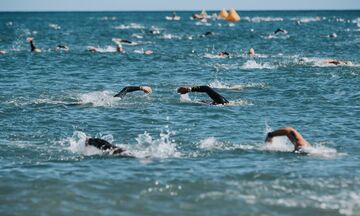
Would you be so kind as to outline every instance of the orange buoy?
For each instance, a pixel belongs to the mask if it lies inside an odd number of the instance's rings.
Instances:
[[[231,22],[235,22],[240,21],[240,17],[234,9],[231,9],[229,12],[228,16],[224,19]]]
[[[226,18],[229,14],[228,13],[225,9],[222,9],[219,14],[218,17],[221,18],[226,19]]]

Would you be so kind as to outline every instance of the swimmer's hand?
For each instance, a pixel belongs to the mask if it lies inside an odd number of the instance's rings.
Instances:
[[[179,87],[177,90],[177,92],[181,94],[185,94],[191,91],[191,88],[190,87],[182,86],[183,87]]]
[[[144,93],[148,94],[151,94],[152,93],[152,89],[148,86],[140,86],[140,91],[141,89]]]
[[[267,143],[271,144],[272,142],[273,135],[272,137],[271,133],[268,133],[265,140],[265,143]]]
[[[27,42],[32,42],[33,40],[33,38],[32,37],[28,37],[27,40]]]

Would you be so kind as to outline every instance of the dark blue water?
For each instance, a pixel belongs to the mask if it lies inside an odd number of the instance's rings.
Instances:
[[[360,11],[309,12],[240,12],[241,22],[233,24],[218,20],[198,21],[189,19],[192,13],[177,13],[183,18],[179,21],[166,21],[166,12],[125,13],[0,13],[0,49],[6,52],[0,59],[0,208],[1,215],[63,215],[67,214],[100,215],[359,215],[360,207],[360,134],[359,130],[360,106]],[[286,126],[295,127],[312,145],[307,151],[308,155],[292,154],[293,146],[286,138],[275,139],[272,145],[264,144],[265,132]],[[210,85],[231,102],[225,106],[210,106],[200,102],[208,96],[198,93],[181,96],[176,93],[177,86]],[[84,146],[85,136],[100,137],[125,148],[136,158],[121,158]],[[135,91],[122,99],[111,97],[127,85],[149,85],[154,92],[148,96]],[[116,53],[113,38],[124,38],[138,43],[133,46],[124,45],[125,54]],[[42,53],[31,53],[26,37],[33,37],[37,46],[42,49]],[[326,63],[326,59],[337,59],[350,63],[337,65]],[[66,44],[71,48],[68,52],[55,50],[57,44]],[[217,54],[222,51],[230,52],[230,58],[221,58]],[[288,34],[273,34],[277,28],[287,29]],[[86,51],[89,46],[98,48],[97,54]],[[257,55],[249,57],[247,53],[252,46]],[[143,50],[153,50],[153,55],[143,55]],[[201,35],[210,30],[214,35],[207,37]],[[149,30],[157,30],[160,34],[150,34]],[[334,33],[338,36],[334,38],[327,36]]]

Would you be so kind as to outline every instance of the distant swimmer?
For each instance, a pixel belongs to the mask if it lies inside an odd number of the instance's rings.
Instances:
[[[350,61],[342,61],[335,59],[327,59],[323,61],[326,63],[337,65],[352,65],[352,62]]]
[[[177,89],[177,92],[181,94],[186,94],[190,92],[203,92],[207,93],[209,97],[213,100],[213,103],[211,104],[215,105],[222,104],[222,105],[227,104],[230,102],[227,100],[222,96],[210,87],[208,86],[195,86],[191,87],[183,86]]]
[[[65,45],[59,44],[58,46],[57,44],[56,50],[61,51],[69,51],[69,47]]]
[[[330,38],[337,38],[337,34],[335,33],[333,33],[327,36]]]
[[[93,47],[88,47],[87,50],[91,52],[96,52],[99,50],[97,48]]]
[[[30,43],[31,51],[32,52],[41,52],[41,49],[36,47],[34,44],[33,39],[34,38],[29,37],[28,39],[27,37],[27,41]]]
[[[111,39],[114,40],[112,41],[118,44],[126,44],[133,45],[137,45],[137,43],[130,41],[126,39],[116,38]]]
[[[122,46],[121,44],[117,44],[116,47],[116,52],[123,53],[125,53],[125,51]]]
[[[286,30],[279,28],[273,33],[275,34],[280,33],[287,34],[288,32]]]
[[[252,48],[250,48],[248,52],[249,57],[250,56],[254,56],[255,54],[255,50]]]
[[[211,36],[215,35],[215,33],[211,31],[207,31],[203,36],[208,37],[206,36]]]
[[[120,92],[115,95],[114,96],[114,97],[118,97],[122,98],[123,97],[129,92],[138,91],[142,91],[147,94],[151,94],[152,93],[152,89],[148,86],[127,86],[129,87],[124,87]]]
[[[111,154],[118,155],[123,153],[127,150],[124,149],[114,145],[110,143],[105,140],[97,138],[86,138],[85,145],[86,146],[93,146],[99,149],[104,151],[108,151]]]
[[[310,145],[302,136],[298,131],[293,128],[289,127],[285,128],[282,128],[268,133],[266,137],[265,142],[270,143],[272,143],[272,139],[273,137],[282,136],[287,136],[288,138],[293,144],[295,148],[294,147],[294,152],[296,153],[301,152],[303,147],[311,146]]]
[[[6,54],[6,51],[2,50],[0,50],[0,53],[1,55]]]
[[[152,29],[148,31],[150,32],[148,33],[155,35],[160,34],[160,31],[157,29]]]
[[[224,51],[223,51],[219,53],[218,52],[218,56],[225,57],[230,57],[230,54],[228,52]]]

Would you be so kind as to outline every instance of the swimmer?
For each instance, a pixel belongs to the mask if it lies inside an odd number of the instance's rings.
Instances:
[[[118,155],[121,154],[126,151],[125,149],[118,147],[112,144],[111,144],[105,140],[97,138],[87,138],[86,137],[85,146],[93,146],[101,150],[110,152],[110,154],[114,154]]]
[[[118,97],[122,98],[129,92],[138,91],[142,91],[147,94],[151,94],[152,93],[152,89],[148,86],[126,86],[128,87],[124,87],[120,92],[115,95],[114,96],[114,97]]]
[[[88,47],[88,49],[87,50],[91,52],[96,52],[99,50],[97,48],[93,47]]]
[[[215,105],[220,104],[224,105],[229,103],[229,101],[227,100],[222,96],[210,87],[208,86],[195,86],[191,87],[183,86],[177,89],[177,92],[181,94],[186,94],[190,92],[203,92],[207,93],[209,97],[213,100],[212,104]]]
[[[114,42],[118,44],[127,44],[136,45],[137,43],[124,39],[118,38],[114,38],[112,39],[113,41]]]
[[[282,128],[268,133],[265,140],[266,143],[272,143],[272,139],[273,137],[282,136],[287,136],[289,140],[293,143],[294,147],[294,153],[301,152],[303,147],[310,146],[310,145],[302,136],[298,131],[293,128],[289,127],[286,128]]]
[[[30,44],[31,50],[31,52],[41,52],[41,49],[35,47],[33,40],[33,38],[29,37],[28,39],[27,37],[27,42],[31,43]]]
[[[287,34],[288,32],[286,30],[279,28],[273,33],[275,34],[280,33]]]
[[[327,36],[330,38],[337,38],[337,34],[335,33],[333,33]]]
[[[249,57],[250,56],[254,56],[255,54],[255,52],[253,48],[250,48],[248,52]]]
[[[225,51],[221,51],[223,52],[218,53],[218,56],[224,57],[228,57],[231,55],[227,52]]]
[[[342,61],[335,59],[327,59],[323,61],[325,62],[325,63],[337,65],[350,65],[353,63],[350,61]]]
[[[145,50],[144,53],[145,55],[149,55],[153,54],[153,51],[151,50]]]
[[[6,54],[6,51],[2,50],[0,50],[0,55],[2,55]]]
[[[65,45],[59,44],[58,46],[57,44],[56,50],[63,51],[69,51],[69,47]]]
[[[156,29],[152,29],[148,31],[150,32],[149,33],[154,35],[159,34],[160,34],[160,31]]]
[[[117,44],[116,48],[116,52],[121,53],[125,53],[125,51],[122,46],[121,44]]]
[[[209,31],[208,31],[202,36],[206,36],[204,37],[208,36],[212,36],[216,33]]]

